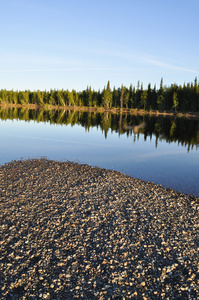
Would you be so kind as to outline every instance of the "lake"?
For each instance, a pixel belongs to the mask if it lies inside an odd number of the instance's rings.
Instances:
[[[65,161],[69,160],[109,169],[116,170],[134,177],[160,184],[165,187],[168,187],[187,194],[199,196],[199,121],[182,118],[138,116],[125,114],[116,114],[104,113],[55,110],[51,111],[45,111],[14,108],[0,108],[0,136],[1,140],[0,149],[0,165],[14,160],[45,157],[49,159]]]

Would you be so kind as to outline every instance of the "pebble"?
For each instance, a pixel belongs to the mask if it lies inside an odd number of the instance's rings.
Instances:
[[[71,162],[51,161],[43,158],[16,161],[0,166],[0,299],[143,299],[199,299],[199,222],[198,218],[199,208],[199,198],[179,193],[169,189],[116,172]]]

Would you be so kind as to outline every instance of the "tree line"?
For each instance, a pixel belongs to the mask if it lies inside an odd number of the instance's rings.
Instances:
[[[78,92],[74,90],[70,91],[65,89],[60,90],[40,91],[41,90],[33,91],[28,90],[22,91],[18,91],[2,89],[0,91],[0,104],[26,105],[31,104],[42,106],[48,105],[66,107],[70,106],[74,107],[78,106],[79,107],[83,106],[88,107],[102,107],[106,109],[114,108],[127,109],[143,109],[147,111],[154,110],[164,111],[199,112],[199,84],[196,77],[193,83],[184,84],[183,86],[174,84],[168,87],[163,85],[163,77],[157,90],[156,85],[152,88],[149,82],[147,89],[143,89],[143,84],[138,81],[136,86],[131,85],[128,87],[122,86],[116,89],[115,87],[111,90],[109,81],[102,91],[95,91],[88,86],[85,90]]]

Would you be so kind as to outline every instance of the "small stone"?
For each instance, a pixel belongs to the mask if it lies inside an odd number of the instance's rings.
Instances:
[[[198,246],[196,242],[198,218],[198,200],[192,196],[180,195],[173,191],[123,175],[113,171],[104,170],[74,163],[66,163],[43,160],[29,160],[9,164],[5,167],[0,166],[0,230],[2,229],[0,245],[1,250],[0,265],[2,276],[1,290],[4,298],[18,296],[24,299],[45,299],[74,298],[83,299],[93,297],[99,299],[148,299],[155,298],[166,299],[170,295],[188,298],[198,294]]]
[[[139,285],[143,287],[147,284],[144,282],[143,282]]]

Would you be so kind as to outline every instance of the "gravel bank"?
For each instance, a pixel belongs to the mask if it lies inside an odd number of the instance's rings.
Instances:
[[[112,171],[69,162],[58,162],[41,159],[18,161],[3,165],[0,170],[0,299],[7,299],[186,299],[199,299],[199,224],[198,220],[199,206],[199,198],[186,195]]]

